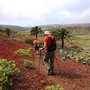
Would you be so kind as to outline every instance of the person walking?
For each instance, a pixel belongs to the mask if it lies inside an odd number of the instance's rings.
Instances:
[[[54,60],[55,54],[55,50],[51,50],[50,52],[49,47],[50,49],[50,44],[52,44],[51,46],[53,46],[53,44],[51,43],[51,39],[54,40],[55,44],[56,42],[56,38],[54,36],[53,37],[49,31],[45,31],[44,36],[45,36],[44,39],[44,46],[38,50],[45,50],[44,59],[44,63],[48,71],[48,75],[53,75],[54,73]],[[55,47],[56,49],[56,46]]]
[[[39,54],[38,49],[39,51],[39,41],[36,37],[33,43],[35,50],[35,54],[38,55]]]

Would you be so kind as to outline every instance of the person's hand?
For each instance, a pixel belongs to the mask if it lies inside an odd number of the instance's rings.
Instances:
[[[40,51],[44,49],[43,48],[39,48]]]

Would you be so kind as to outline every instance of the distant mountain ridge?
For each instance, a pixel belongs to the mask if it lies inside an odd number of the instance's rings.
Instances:
[[[83,23],[79,24],[56,24],[46,25],[42,25],[39,27],[43,28],[47,28],[51,29],[58,28],[64,28],[62,27],[69,29],[75,29],[73,30],[77,29],[81,29],[90,30],[90,23]]]
[[[41,27],[42,30],[53,29],[65,27],[65,28],[73,30],[71,29],[79,29],[90,30],[90,23],[82,23],[80,24],[55,24],[45,25],[41,25],[37,27]],[[26,27],[13,25],[0,25],[0,29],[5,30],[3,29],[8,28],[12,30],[13,31],[20,31],[31,30],[32,27]]]
[[[21,26],[9,25],[0,25],[0,29],[5,30],[5,28],[8,28],[12,30],[13,31],[22,31],[26,30],[26,28]]]

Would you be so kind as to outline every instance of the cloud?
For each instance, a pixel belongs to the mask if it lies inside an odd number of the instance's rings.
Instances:
[[[59,24],[76,23],[80,23],[89,22],[90,24],[90,19],[89,21],[90,15],[90,0],[0,0],[0,23],[3,24],[12,24],[24,26],[32,26],[36,25],[53,24]]]
[[[90,16],[90,11],[89,13],[90,9],[90,8],[87,9],[81,12],[74,12],[64,11],[60,12],[59,17],[58,16],[59,20],[63,21],[64,20],[66,20],[67,23],[90,23],[90,18],[89,20]],[[65,22],[66,21],[64,21],[64,22]]]

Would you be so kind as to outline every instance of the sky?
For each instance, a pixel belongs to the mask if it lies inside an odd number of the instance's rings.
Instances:
[[[0,24],[11,25],[15,25],[27,27],[28,26],[37,26],[41,25],[58,24],[69,24],[86,23],[90,23],[90,0],[0,0]]]

